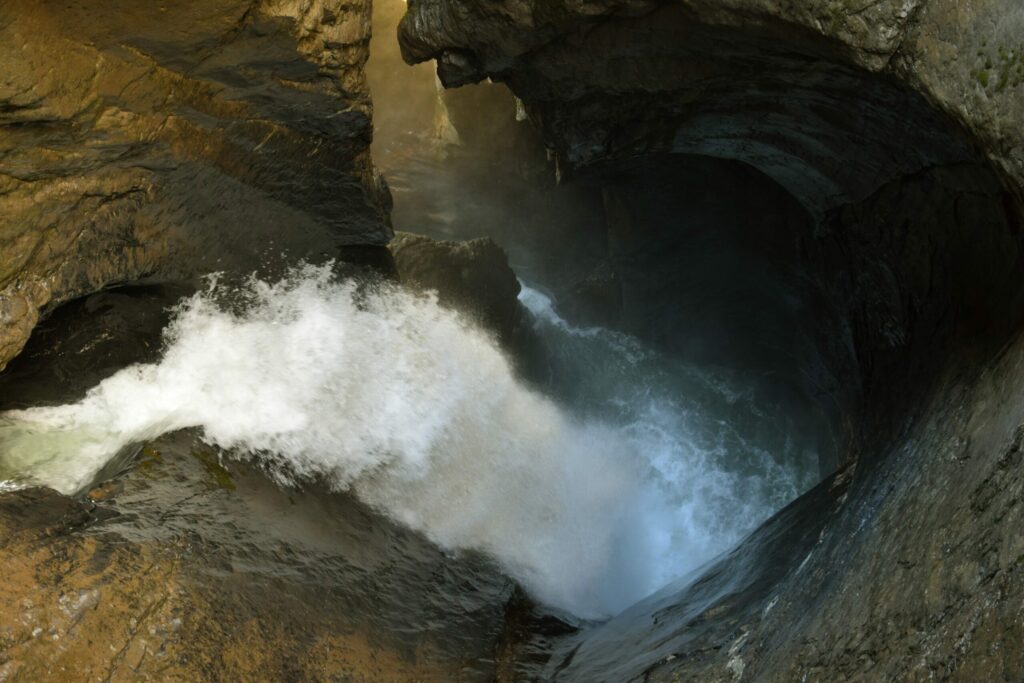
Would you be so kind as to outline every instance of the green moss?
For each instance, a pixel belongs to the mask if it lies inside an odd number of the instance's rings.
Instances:
[[[160,451],[151,445],[145,445],[140,454],[137,465],[138,470],[147,478],[153,478],[156,474],[155,470],[165,462]]]
[[[230,490],[234,491],[236,487],[231,474],[221,463],[218,454],[211,450],[196,446],[192,449],[191,455],[202,464],[209,478],[205,484],[212,489]]]
[[[1015,47],[1010,47],[1001,44],[996,47],[994,55],[979,53],[979,58],[983,58],[984,67],[972,73],[983,87],[987,89],[991,84],[995,93],[1001,93],[1010,88],[1016,88],[1024,84],[1024,43]]]
[[[823,22],[825,34],[838,34],[845,25],[847,20],[848,4],[847,0],[841,0],[840,4],[831,4],[827,5],[825,10],[826,14],[825,21]]]

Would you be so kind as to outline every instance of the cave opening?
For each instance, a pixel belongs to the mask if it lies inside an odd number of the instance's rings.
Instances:
[[[746,30],[696,20],[688,10],[673,5],[579,27],[528,49],[509,38],[461,33],[420,6],[377,2],[375,49],[368,70],[378,107],[376,157],[393,190],[395,227],[444,239],[489,236],[507,249],[521,278],[550,295],[570,324],[621,330],[678,359],[742,376],[754,404],[775,412],[774,422],[816,460],[815,480],[876,460],[918,414],[944,374],[977,367],[1011,336],[1021,320],[1020,212],[1010,185],[957,122],[897,79],[848,64],[835,44],[807,34],[780,46],[773,23]],[[391,37],[398,20],[401,56]]]

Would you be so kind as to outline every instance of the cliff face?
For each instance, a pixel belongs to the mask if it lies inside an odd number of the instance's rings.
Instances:
[[[452,561],[422,538],[376,518],[370,510],[334,494],[284,492],[254,469],[220,465],[216,455],[186,434],[146,445],[133,474],[98,488],[82,503],[43,488],[0,495],[0,567],[6,577],[0,589],[0,676],[16,682],[51,679],[133,681],[301,680],[398,681],[493,679],[494,643],[502,638],[504,604],[512,588],[494,572],[479,571],[480,582],[463,588],[448,578],[423,602],[407,587],[420,585],[426,576],[443,578]],[[398,544],[409,559],[404,569],[382,559],[381,551]],[[436,600],[439,591],[460,590],[460,601]]]
[[[412,0],[399,32],[407,61],[437,60],[440,79],[450,88],[488,78],[508,84],[543,135],[563,179],[600,187],[604,197],[608,261],[618,293],[618,324],[688,354],[710,326],[721,330],[733,364],[772,389],[765,400],[790,400],[825,418],[839,451],[833,461],[822,452],[822,470],[837,473],[767,523],[727,556],[602,625],[556,643],[542,676],[560,680],[1007,680],[1020,677],[1022,569],[1019,530],[1021,404],[1021,354],[1024,170],[1024,8],[1012,1],[913,0],[876,2],[747,0],[490,2],[481,0]],[[724,347],[711,335],[707,358]]]
[[[603,187],[609,219],[610,260],[619,264],[637,264],[636,250],[622,251],[614,238],[640,222],[653,223],[630,187],[643,159],[663,155],[734,160],[753,167],[793,196],[810,216],[812,229],[791,228],[787,256],[765,255],[771,268],[788,259],[803,263],[792,271],[803,283],[798,298],[820,301],[842,323],[839,330],[809,330],[808,336],[831,337],[819,354],[830,371],[808,369],[798,381],[804,394],[820,395],[822,386],[846,384],[853,394],[836,399],[845,407],[874,382],[871,377],[920,340],[944,339],[949,327],[1001,328],[1017,319],[1004,304],[1015,301],[1024,164],[1024,136],[1018,123],[1024,116],[1024,48],[1014,37],[1024,31],[1024,12],[1013,2],[986,2],[958,9],[943,2],[884,2],[855,7],[845,2],[784,3],[762,0],[664,2],[607,0],[584,3],[488,3],[471,0],[420,0],[411,4],[398,32],[407,61],[437,59],[440,79],[451,87],[489,77],[508,84],[542,132],[562,175]],[[719,193],[741,193],[751,183],[740,176],[720,184]],[[628,291],[638,286],[623,280],[624,306],[648,306],[651,300],[629,301]],[[682,193],[692,182],[683,173],[675,184]]]
[[[901,123],[885,122],[897,106],[909,107],[889,85],[898,82],[960,120],[985,147],[987,155],[1020,185],[1024,178],[1024,133],[1017,124],[1024,115],[1024,43],[1024,8],[1011,0],[993,0],[965,5],[954,0],[887,0],[870,4],[831,0],[795,3],[772,0],[689,0],[669,3],[657,0],[596,0],[592,2],[485,2],[478,0],[416,0],[399,29],[405,57],[410,63],[437,58],[441,78],[449,87],[490,77],[507,82],[528,103],[566,166],[577,167],[610,156],[656,150],[705,153],[745,160],[767,172],[796,159],[812,166],[818,178],[790,179],[791,188],[826,208],[854,195],[852,177],[867,174],[858,184],[861,196],[903,166],[942,162],[944,153],[922,142],[919,122],[911,115]],[[904,134],[883,139],[891,154],[858,164],[876,156],[870,149],[847,155],[839,145],[870,142],[870,130],[889,125]],[[860,136],[813,135],[845,124]],[[829,112],[829,102],[848,98],[859,104]],[[846,159],[842,169],[829,169],[829,157]],[[787,129],[799,120],[805,139]],[[911,159],[899,158],[904,150],[914,151]],[[945,150],[947,158],[963,150]]]
[[[227,0],[175,3],[158,8],[127,2],[107,2],[98,7],[14,0],[0,7],[0,214],[0,369],[20,350],[43,310],[112,283],[143,278],[180,278],[236,266],[252,268],[265,253],[318,256],[344,245],[384,244],[390,235],[386,214],[389,198],[370,161],[371,109],[362,69],[368,53],[370,3],[327,0]]]
[[[790,194],[809,216],[806,222],[781,205],[744,224],[779,222],[773,229],[775,245],[747,268],[754,289],[786,291],[805,339],[814,340],[815,351],[778,339],[775,356],[759,369],[773,374],[780,364],[803,365],[776,389],[829,405],[825,412],[838,416],[857,407],[871,390],[891,397],[893,383],[917,383],[955,336],[1000,337],[1018,320],[1024,134],[1018,123],[1024,116],[1024,47],[1012,37],[1024,30],[1024,14],[1014,2],[988,2],[957,9],[944,2],[882,2],[855,6],[846,2],[785,3],[768,0],[703,1],[487,2],[472,0],[420,0],[411,3],[398,32],[407,61],[437,59],[440,79],[451,87],[489,77],[507,84],[520,99],[556,159],[559,176],[602,188],[607,213],[609,262],[623,302],[619,320],[636,320],[630,331],[655,339],[679,338],[686,330],[665,330],[649,323],[690,293],[664,282],[652,285],[650,273],[679,267],[670,249],[645,247],[670,235],[721,234],[732,205],[743,206],[765,183],[740,170],[723,180],[719,159],[741,162]],[[705,307],[714,310],[716,293],[735,287],[736,273],[712,273]],[[725,209],[717,219],[693,210],[694,204],[716,196]],[[645,159],[679,158],[653,181]],[[764,328],[731,337],[763,340],[776,334],[767,320]],[[764,355],[765,344],[756,341],[743,355]]]

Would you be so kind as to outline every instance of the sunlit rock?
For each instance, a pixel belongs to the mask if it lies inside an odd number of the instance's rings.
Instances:
[[[371,110],[363,72],[370,33],[369,2],[194,2],[149,6],[126,1],[87,6],[14,0],[0,7],[0,302],[0,368],[20,350],[42,310],[113,283],[142,278],[186,277],[235,266],[251,267],[272,252],[317,257],[347,244],[384,244],[389,237],[386,192],[370,163]]]

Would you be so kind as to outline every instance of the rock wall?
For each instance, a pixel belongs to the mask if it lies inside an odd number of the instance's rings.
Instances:
[[[391,217],[396,230],[425,235],[444,241],[467,241],[486,235],[493,238],[507,253],[518,274],[529,282],[573,281],[600,259],[604,242],[600,189],[555,184],[551,164],[537,129],[521,117],[514,97],[506,85],[486,81],[458,89],[443,89],[430,63],[409,67],[403,60],[395,33],[407,7],[406,0],[377,0],[374,4],[374,36],[366,72],[375,102],[373,160],[385,175],[394,200]]]
[[[371,108],[363,72],[370,34],[370,2],[331,0],[194,0],[157,7],[122,0],[87,6],[48,1],[12,0],[0,6],[0,255],[0,368],[21,349],[40,315],[59,303],[113,283],[144,278],[185,278],[213,270],[250,269],[283,251],[300,258],[334,256],[343,245],[383,245],[390,236],[387,192],[370,161]]]
[[[521,100],[555,158],[559,177],[605,188],[642,183],[622,178],[654,156],[681,155],[738,161],[753,167],[789,192],[810,215],[813,228],[790,243],[800,262],[787,276],[803,280],[827,306],[828,331],[809,326],[806,336],[829,346],[810,356],[832,357],[829,379],[813,366],[800,372],[819,385],[804,391],[816,401],[827,383],[838,388],[841,413],[859,405],[874,373],[905,370],[902,360],[913,355],[942,364],[950,336],[1000,337],[1020,320],[1021,223],[1024,135],[1014,122],[1024,117],[1024,47],[1012,42],[1024,24],[1021,8],[1010,2],[987,2],[957,11],[940,2],[884,2],[855,7],[845,2],[786,3],[764,0],[662,2],[605,0],[590,3],[482,2],[475,0],[419,0],[411,4],[398,32],[407,61],[437,59],[440,80],[453,86],[488,78],[506,83]],[[616,261],[616,225],[651,221],[652,211],[613,202],[607,218],[609,259]],[[739,172],[718,189],[743,204],[746,182]],[[648,261],[632,268],[667,271],[672,265],[651,248]],[[794,258],[764,254],[769,270]],[[628,320],[631,306],[650,306],[626,295],[621,303]],[[930,367],[898,384],[912,385],[934,369]],[[688,181],[682,176],[659,181],[665,186]],[[928,213],[941,204],[942,216]]]
[[[504,252],[492,239],[484,238],[463,242],[436,241],[426,237],[407,233],[397,233],[390,246],[399,278],[403,284],[416,290],[436,292],[440,304],[454,308],[506,343],[510,342],[524,323],[522,308],[517,298],[520,286]]]
[[[679,309],[701,329],[699,302],[725,316],[713,293],[722,286],[717,253],[733,234],[739,243],[725,254],[749,261],[726,277],[739,285],[728,353],[767,360],[747,371],[758,377],[786,376],[835,418],[838,472],[769,521],[727,555],[602,624],[557,640],[534,639],[551,653],[545,664],[520,660],[524,677],[564,681],[1017,680],[1024,674],[1020,651],[1024,579],[1020,540],[1022,338],[1024,311],[1024,7],[1011,0],[899,0],[857,3],[840,0],[632,0],[556,1],[412,0],[399,32],[407,61],[437,60],[440,80],[452,87],[488,78],[507,83],[541,131],[563,178],[604,188],[609,258],[621,292],[620,320],[656,331]],[[730,203],[701,196],[720,191],[741,209],[762,206],[765,185],[747,170],[729,170],[722,159],[752,167],[791,195],[807,214],[764,206],[762,218],[710,219],[700,226],[679,219],[706,205],[727,216]],[[790,320],[782,335],[755,321],[767,309],[769,321]],[[671,156],[689,159],[679,170],[663,161]]]
[[[415,0],[401,26],[400,37],[408,62],[438,59],[438,74],[450,87],[489,77],[508,82],[547,132],[564,165],[571,168],[611,155],[659,148],[740,157],[768,172],[790,158],[839,152],[837,145],[870,143],[871,130],[885,123],[872,119],[900,106],[879,82],[866,92],[857,85],[863,73],[882,76],[884,81],[906,84],[930,103],[955,116],[984,145],[987,155],[1020,186],[1024,180],[1024,135],[1018,123],[1024,115],[1024,9],[1015,0],[987,0],[966,5],[955,0],[891,0],[862,4],[839,0],[814,0],[797,4],[775,0],[596,0],[592,2],[484,2],[480,0]],[[799,139],[785,135],[787,117],[799,118],[805,132],[831,127],[825,112],[830,91],[849,89],[858,105],[846,112],[860,136]],[[926,163],[940,151],[925,152],[912,116],[900,130],[908,137],[887,137],[879,143],[899,152],[911,151],[915,158],[902,163]],[[842,154],[848,175],[867,173],[864,184],[880,183],[893,173],[884,164],[858,165],[873,154]],[[824,207],[835,203],[841,182],[828,182],[844,170],[819,169],[821,188],[804,190]],[[744,116],[751,125],[738,136],[735,118],[721,119],[722,115]],[[759,94],[747,88],[755,76],[762,86]],[[782,92],[765,88],[767,75]]]
[[[495,571],[484,589],[465,590],[458,605],[418,602],[405,587],[422,582],[424,570],[442,576],[451,560],[420,537],[385,524],[366,525],[373,512],[333,495],[304,493],[299,502],[252,469],[220,465],[216,456],[185,435],[146,445],[135,473],[92,491],[88,500],[76,501],[43,488],[7,493],[0,497],[0,563],[5,579],[0,589],[0,675],[4,680],[133,681],[371,681],[482,680],[493,678],[493,652],[503,638],[504,603],[512,589]],[[410,555],[409,569],[397,569],[380,550],[397,543]],[[469,604],[474,612],[463,619],[449,619]],[[408,629],[421,614],[423,628]]]
[[[1020,379],[1024,373],[1024,346],[1019,339],[979,374],[967,360],[943,374],[936,390],[905,423],[902,433],[871,460],[843,470],[772,518],[733,551],[607,622],[558,643],[540,678],[561,681],[617,680],[734,682],[739,681],[1017,681],[1024,671],[1020,642],[1024,636],[1024,548],[1019,530],[1022,520],[1024,407],[1020,400]]]

